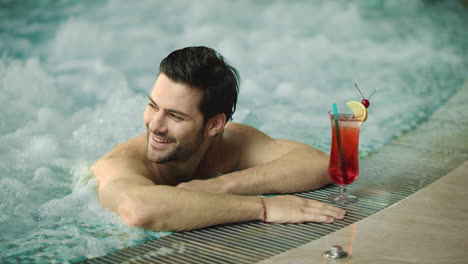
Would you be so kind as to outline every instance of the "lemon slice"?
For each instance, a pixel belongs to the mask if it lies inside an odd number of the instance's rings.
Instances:
[[[353,112],[356,117],[362,122],[365,122],[367,119],[367,110],[365,106],[360,102],[356,101],[350,101],[345,104],[353,111]]]

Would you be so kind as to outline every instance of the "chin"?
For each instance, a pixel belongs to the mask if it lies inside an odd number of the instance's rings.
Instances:
[[[147,155],[147,159],[152,162],[158,164],[164,164],[168,162],[167,160],[159,158],[160,157],[155,157],[152,155]]]
[[[154,150],[151,145],[148,145],[146,155],[148,160],[154,163],[160,164],[164,164],[172,161],[171,155],[161,155],[161,153],[155,153],[158,152]]]

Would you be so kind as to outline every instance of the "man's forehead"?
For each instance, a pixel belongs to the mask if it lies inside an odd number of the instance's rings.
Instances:
[[[192,112],[195,110],[199,113],[199,104],[201,97],[201,91],[198,89],[190,87],[185,84],[173,81],[164,74],[159,74],[154,86],[149,97],[156,103],[162,107],[169,107],[183,111],[188,111]]]

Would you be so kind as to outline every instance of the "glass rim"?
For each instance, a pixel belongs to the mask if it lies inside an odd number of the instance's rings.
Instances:
[[[340,109],[341,108],[337,109],[339,118],[340,117],[346,117],[344,116],[351,118],[350,120],[338,120],[341,121],[357,121],[361,122],[361,120],[360,120],[363,115],[356,116],[352,110],[344,108]],[[334,115],[334,110],[329,110],[328,112],[329,116],[333,117]]]

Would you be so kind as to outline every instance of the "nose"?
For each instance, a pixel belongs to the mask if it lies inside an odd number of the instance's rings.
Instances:
[[[167,133],[167,125],[165,119],[165,115],[164,117],[163,111],[159,111],[155,113],[154,114],[150,120],[149,127],[150,131],[157,134],[163,134]]]

